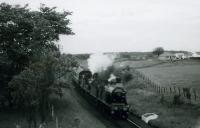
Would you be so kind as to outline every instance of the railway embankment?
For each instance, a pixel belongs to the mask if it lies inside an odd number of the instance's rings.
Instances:
[[[100,120],[104,117],[99,117],[97,112],[96,112],[83,102],[73,91],[74,90],[67,89],[62,90],[64,91],[63,96],[60,98],[52,96],[52,102],[54,105],[54,115],[52,119],[48,119],[46,123],[47,127],[50,128],[107,128],[105,127],[113,128],[117,128],[112,126],[109,122],[105,122],[104,120]],[[20,124],[22,128],[27,128],[27,120],[25,119],[23,114],[27,114],[25,113],[21,114],[20,112],[16,111],[11,111],[5,110],[7,111],[0,111],[0,120],[1,128],[15,128],[16,124]],[[38,122],[39,124],[39,118],[38,120],[37,124]]]
[[[58,102],[54,105],[56,105],[56,109],[55,115],[57,115],[59,124],[60,127],[63,128],[67,127],[68,128],[75,128],[73,127],[82,128],[108,128],[106,127],[113,128],[118,128],[111,123],[105,120],[103,116],[102,116],[92,107],[87,103],[84,100],[72,87],[70,90],[65,90],[64,96],[63,97],[61,101],[59,100],[55,100]],[[54,124],[55,124],[55,122],[51,122]],[[54,128],[53,126],[52,128]]]

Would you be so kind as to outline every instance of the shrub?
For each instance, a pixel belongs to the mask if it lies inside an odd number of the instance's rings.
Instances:
[[[164,95],[161,95],[160,102],[161,103],[163,104],[165,101]]]
[[[173,104],[175,105],[179,105],[183,104],[183,102],[180,95],[174,95],[173,100]]]
[[[131,81],[133,77],[131,73],[127,72],[125,72],[122,76],[123,83],[124,81],[125,83],[130,81],[130,79]]]

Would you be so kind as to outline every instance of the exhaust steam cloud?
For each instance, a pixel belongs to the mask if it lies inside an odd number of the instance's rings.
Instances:
[[[93,72],[91,73],[100,72],[106,70],[107,68],[113,64],[115,57],[114,55],[110,56],[112,55],[108,55],[101,53],[98,53],[90,55],[90,58],[88,60],[88,65],[89,69]]]

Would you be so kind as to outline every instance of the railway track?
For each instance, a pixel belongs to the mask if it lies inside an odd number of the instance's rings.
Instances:
[[[82,98],[80,99],[85,100],[91,108],[93,106],[95,110],[99,112],[97,113],[99,113],[103,116],[100,118],[106,118],[101,120],[103,120],[106,122],[108,122],[105,124],[109,124],[107,123],[109,122],[113,124],[113,126],[116,126],[116,128],[153,128],[147,124],[139,118],[133,114],[131,113],[130,112],[129,118],[128,118],[124,120],[120,120],[111,118],[110,115],[103,113],[96,107],[94,107],[94,104],[90,103],[89,101],[82,97],[82,96],[84,95],[82,94],[81,94],[80,90],[78,90],[76,89],[77,92],[79,92],[78,95],[81,96],[81,97],[78,98]]]
[[[119,128],[153,128],[151,127],[143,122],[144,121],[134,120],[129,118],[125,120],[113,120],[112,122],[116,124]]]
[[[112,122],[116,124],[119,128],[153,128],[141,120],[139,119],[133,120],[135,119],[130,118],[132,119],[129,118],[125,120],[112,120]]]
[[[147,124],[139,118],[136,116],[132,114],[130,114],[126,121],[128,123],[134,126],[134,128],[151,128],[153,127]]]
[[[133,121],[129,119],[127,119],[128,122],[132,124],[138,128],[142,128],[142,127]]]

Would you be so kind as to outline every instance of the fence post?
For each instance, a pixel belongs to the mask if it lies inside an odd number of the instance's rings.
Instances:
[[[160,87],[160,94],[162,94],[162,87]]]
[[[155,86],[155,89],[157,93],[158,91],[158,86]]]
[[[159,94],[160,92],[160,88],[161,90],[160,86],[158,86],[159,88]]]
[[[165,91],[165,88],[163,86],[162,88],[162,92],[164,95]]]
[[[195,100],[196,102],[197,97],[196,92],[193,88],[193,91]]]
[[[176,95],[176,86],[174,86],[174,92]]]
[[[159,87],[160,86],[156,85],[157,89],[158,94],[159,92]]]
[[[164,87],[164,93],[166,93],[166,89],[168,88]]]
[[[179,86],[178,89],[179,95],[181,95],[181,90]]]
[[[51,110],[51,114],[53,120],[54,118],[54,114],[55,116],[54,111],[54,106],[52,104]]]
[[[56,116],[56,128],[59,128],[58,119]]]

